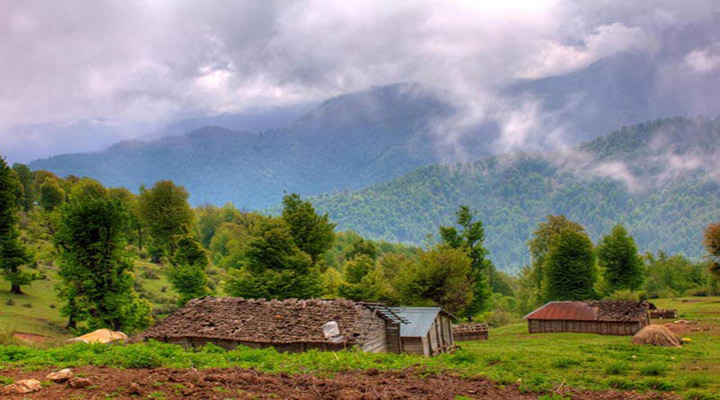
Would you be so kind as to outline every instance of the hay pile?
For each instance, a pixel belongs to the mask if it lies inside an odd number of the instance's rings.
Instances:
[[[642,329],[633,336],[633,343],[638,344],[646,344],[659,346],[676,347],[681,347],[681,341],[679,337],[669,329],[662,325],[649,325]]]

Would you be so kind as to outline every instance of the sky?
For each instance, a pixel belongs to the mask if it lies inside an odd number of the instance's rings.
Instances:
[[[336,95],[392,83],[412,81],[452,91],[468,111],[455,121],[459,126],[487,116],[492,105],[503,104],[497,95],[502,87],[520,79],[536,79],[571,73],[615,54],[632,51],[653,55],[674,44],[668,32],[680,32],[688,26],[713,25],[720,15],[720,0],[650,1],[570,1],[566,0],[428,1],[210,0],[160,1],[0,0],[0,153],[11,161],[23,162],[60,153],[98,150],[119,140],[163,134],[166,125],[176,120],[228,113],[254,113],[313,104]],[[683,48],[671,65],[675,74],[706,74],[720,71],[720,39]],[[504,110],[501,116],[505,134],[503,144],[512,149],[526,142],[530,126],[540,118],[537,105],[531,102]]]

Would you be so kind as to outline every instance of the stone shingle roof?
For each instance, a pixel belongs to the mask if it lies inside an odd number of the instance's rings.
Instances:
[[[275,300],[254,300],[239,298],[219,298],[208,297],[192,300],[184,306],[137,336],[134,340],[140,340],[165,337],[170,338],[188,337],[222,339],[263,343],[309,343],[328,342],[323,332],[323,325],[331,320],[337,322],[345,343],[352,344],[361,336],[364,325],[361,320],[370,310],[361,304],[346,300],[322,300],[316,299],[304,300],[290,299],[281,301]]]

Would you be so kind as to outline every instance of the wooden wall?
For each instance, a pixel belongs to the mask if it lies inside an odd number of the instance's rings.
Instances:
[[[417,354],[421,355],[425,355],[425,347],[423,342],[423,338],[417,337],[402,337],[402,348],[404,353]]]
[[[403,351],[402,341],[400,335],[400,324],[387,322],[385,330],[385,334],[387,346],[387,352],[398,353],[402,353]]]
[[[152,338],[155,340],[180,345],[187,348],[204,346],[206,344],[210,343],[228,350],[232,350],[238,346],[243,345],[252,348],[260,349],[264,348],[273,347],[280,352],[288,352],[293,353],[306,351],[311,349],[315,349],[325,351],[339,351],[346,348],[345,343],[306,343],[302,342],[290,343],[272,343],[245,341],[239,341],[222,339],[206,338],[188,337],[172,338],[165,337],[161,338]]]
[[[355,339],[363,351],[373,353],[384,352],[388,352],[388,344],[386,327],[387,323],[386,320],[376,314],[376,312],[367,308],[363,308],[361,319],[357,323],[355,330],[362,333]]]
[[[450,318],[446,314],[439,313],[425,336],[421,337],[402,337],[402,351],[406,353],[417,354],[428,356],[433,356],[445,352],[454,350],[454,340]]]
[[[584,333],[591,333],[609,335],[633,335],[643,327],[649,324],[649,321],[619,322],[595,321],[552,320],[546,320],[528,319],[529,333],[567,332]]]
[[[488,331],[469,331],[465,332],[454,333],[454,341],[466,341],[485,340],[489,340],[489,335]]]

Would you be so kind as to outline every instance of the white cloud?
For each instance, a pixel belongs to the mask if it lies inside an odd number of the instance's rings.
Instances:
[[[520,73],[520,77],[532,79],[567,73],[587,66],[598,60],[617,53],[629,50],[646,50],[651,48],[652,42],[642,29],[635,27],[631,28],[619,23],[598,26],[594,32],[584,38],[582,44],[578,46],[568,45],[549,39],[536,58],[529,60],[531,64],[528,68]]]
[[[694,50],[688,53],[684,58],[685,65],[697,73],[709,73],[720,69],[720,45],[715,44],[702,49]]]
[[[707,0],[688,8],[668,1],[640,5],[617,1],[597,3],[562,0],[453,1],[423,0],[412,2],[365,1],[199,0],[180,2],[135,1],[119,2],[110,0],[53,2],[29,0],[0,2],[0,134],[5,135],[3,149],[10,145],[20,155],[23,137],[7,137],[21,125],[98,120],[131,126],[152,125],[190,114],[232,112],[261,107],[316,102],[338,94],[401,81],[414,81],[456,92],[455,100],[473,114],[462,117],[467,122],[492,114],[497,105],[497,89],[520,77],[542,77],[571,72],[622,51],[649,49],[666,28],[708,18]],[[514,147],[535,118],[547,120],[534,105],[508,115],[506,146]],[[138,135],[137,129],[109,130],[105,142]],[[690,61],[706,69],[713,65],[713,53],[690,56]],[[77,140],[77,150],[89,149],[83,141]]]

